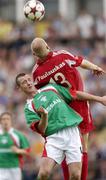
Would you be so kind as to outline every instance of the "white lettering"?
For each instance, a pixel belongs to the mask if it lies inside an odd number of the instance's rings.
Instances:
[[[60,69],[64,66],[65,66],[65,63],[63,61],[62,63],[57,66],[56,66],[51,70],[47,72],[45,72],[42,76],[38,76],[35,80],[34,84],[37,85],[40,80],[42,80],[46,78],[52,74]]]
[[[59,99],[54,100],[46,109],[48,113],[57,103],[61,103],[61,100]]]

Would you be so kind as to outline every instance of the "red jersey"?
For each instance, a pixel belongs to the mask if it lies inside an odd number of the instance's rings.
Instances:
[[[81,90],[83,90],[83,83],[81,79],[81,77],[76,67],[80,66],[81,63],[83,59],[82,57],[74,56],[66,51],[62,51],[62,50],[60,51],[50,52],[46,58],[43,63],[39,63],[39,61],[36,63],[34,67],[32,72],[33,78],[34,83],[37,88],[39,88],[49,83],[56,83],[66,87],[72,87],[72,89]]]
[[[69,87],[75,90],[83,91],[83,82],[79,73],[76,67],[80,66],[83,59],[83,58],[78,56],[74,56],[66,51],[60,50],[62,51],[58,51],[50,52],[42,64],[38,59],[38,61],[35,65],[32,72],[33,80],[36,87],[37,88],[39,88],[49,83],[56,83],[66,87]],[[87,101],[74,101],[70,103],[70,106],[80,114],[83,118],[83,119],[82,123],[80,123],[79,127],[82,133],[87,133],[93,129],[94,127],[92,121],[91,112],[90,114],[89,107]]]

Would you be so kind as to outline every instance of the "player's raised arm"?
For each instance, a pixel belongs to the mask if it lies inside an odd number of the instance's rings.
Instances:
[[[79,100],[84,100],[95,101],[100,103],[106,106],[106,96],[102,96],[104,97],[94,95],[84,92],[80,91],[76,91],[76,99]]]
[[[92,70],[94,74],[99,75],[104,74],[102,73],[106,73],[102,68],[92,63],[85,59],[84,58],[80,66],[81,67],[85,69]]]
[[[102,104],[106,106],[106,96],[103,96],[103,97],[90,94],[86,92],[82,91],[77,91],[70,88],[71,89],[68,89],[59,85],[55,84],[51,85],[54,86],[61,97],[63,99],[64,99],[65,102],[69,103],[74,100],[78,100],[87,101],[85,100],[90,101],[94,101]]]
[[[98,75],[102,75],[100,74],[106,73],[102,68],[97,65],[94,64],[84,58],[80,56],[76,56],[71,54],[72,53],[68,53],[67,51],[62,51],[64,55],[67,55],[68,59],[69,60],[65,60],[68,64],[70,66],[76,67],[80,66],[80,67],[88,70],[92,70],[93,72],[93,74]]]

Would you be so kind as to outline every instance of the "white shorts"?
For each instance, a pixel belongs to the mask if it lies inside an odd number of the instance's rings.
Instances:
[[[68,127],[54,134],[47,137],[46,138],[46,142],[44,148],[43,157],[47,157],[51,158],[57,162],[55,163],[61,164],[61,163],[64,159],[66,156],[66,160],[67,164],[69,164],[75,162],[81,162],[82,157],[81,148],[81,141],[78,128],[76,127]]]
[[[17,167],[18,168],[0,168],[0,180],[22,180],[22,178],[21,169]]]

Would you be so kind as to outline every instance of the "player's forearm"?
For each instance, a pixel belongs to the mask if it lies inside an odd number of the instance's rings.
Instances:
[[[26,150],[28,149],[17,149],[17,154],[26,155],[30,154],[28,153],[30,152]]]
[[[80,66],[85,69],[92,70],[98,70],[99,67],[96,65],[92,63],[85,59],[84,58]]]
[[[48,121],[48,115],[46,114],[41,116],[41,120],[40,120],[38,125],[38,129],[41,133],[45,133],[46,127],[47,129]]]
[[[76,99],[79,100],[86,100],[100,102],[101,104],[102,98],[103,97],[93,95],[85,92],[79,91],[77,91],[76,94],[77,95]]]

